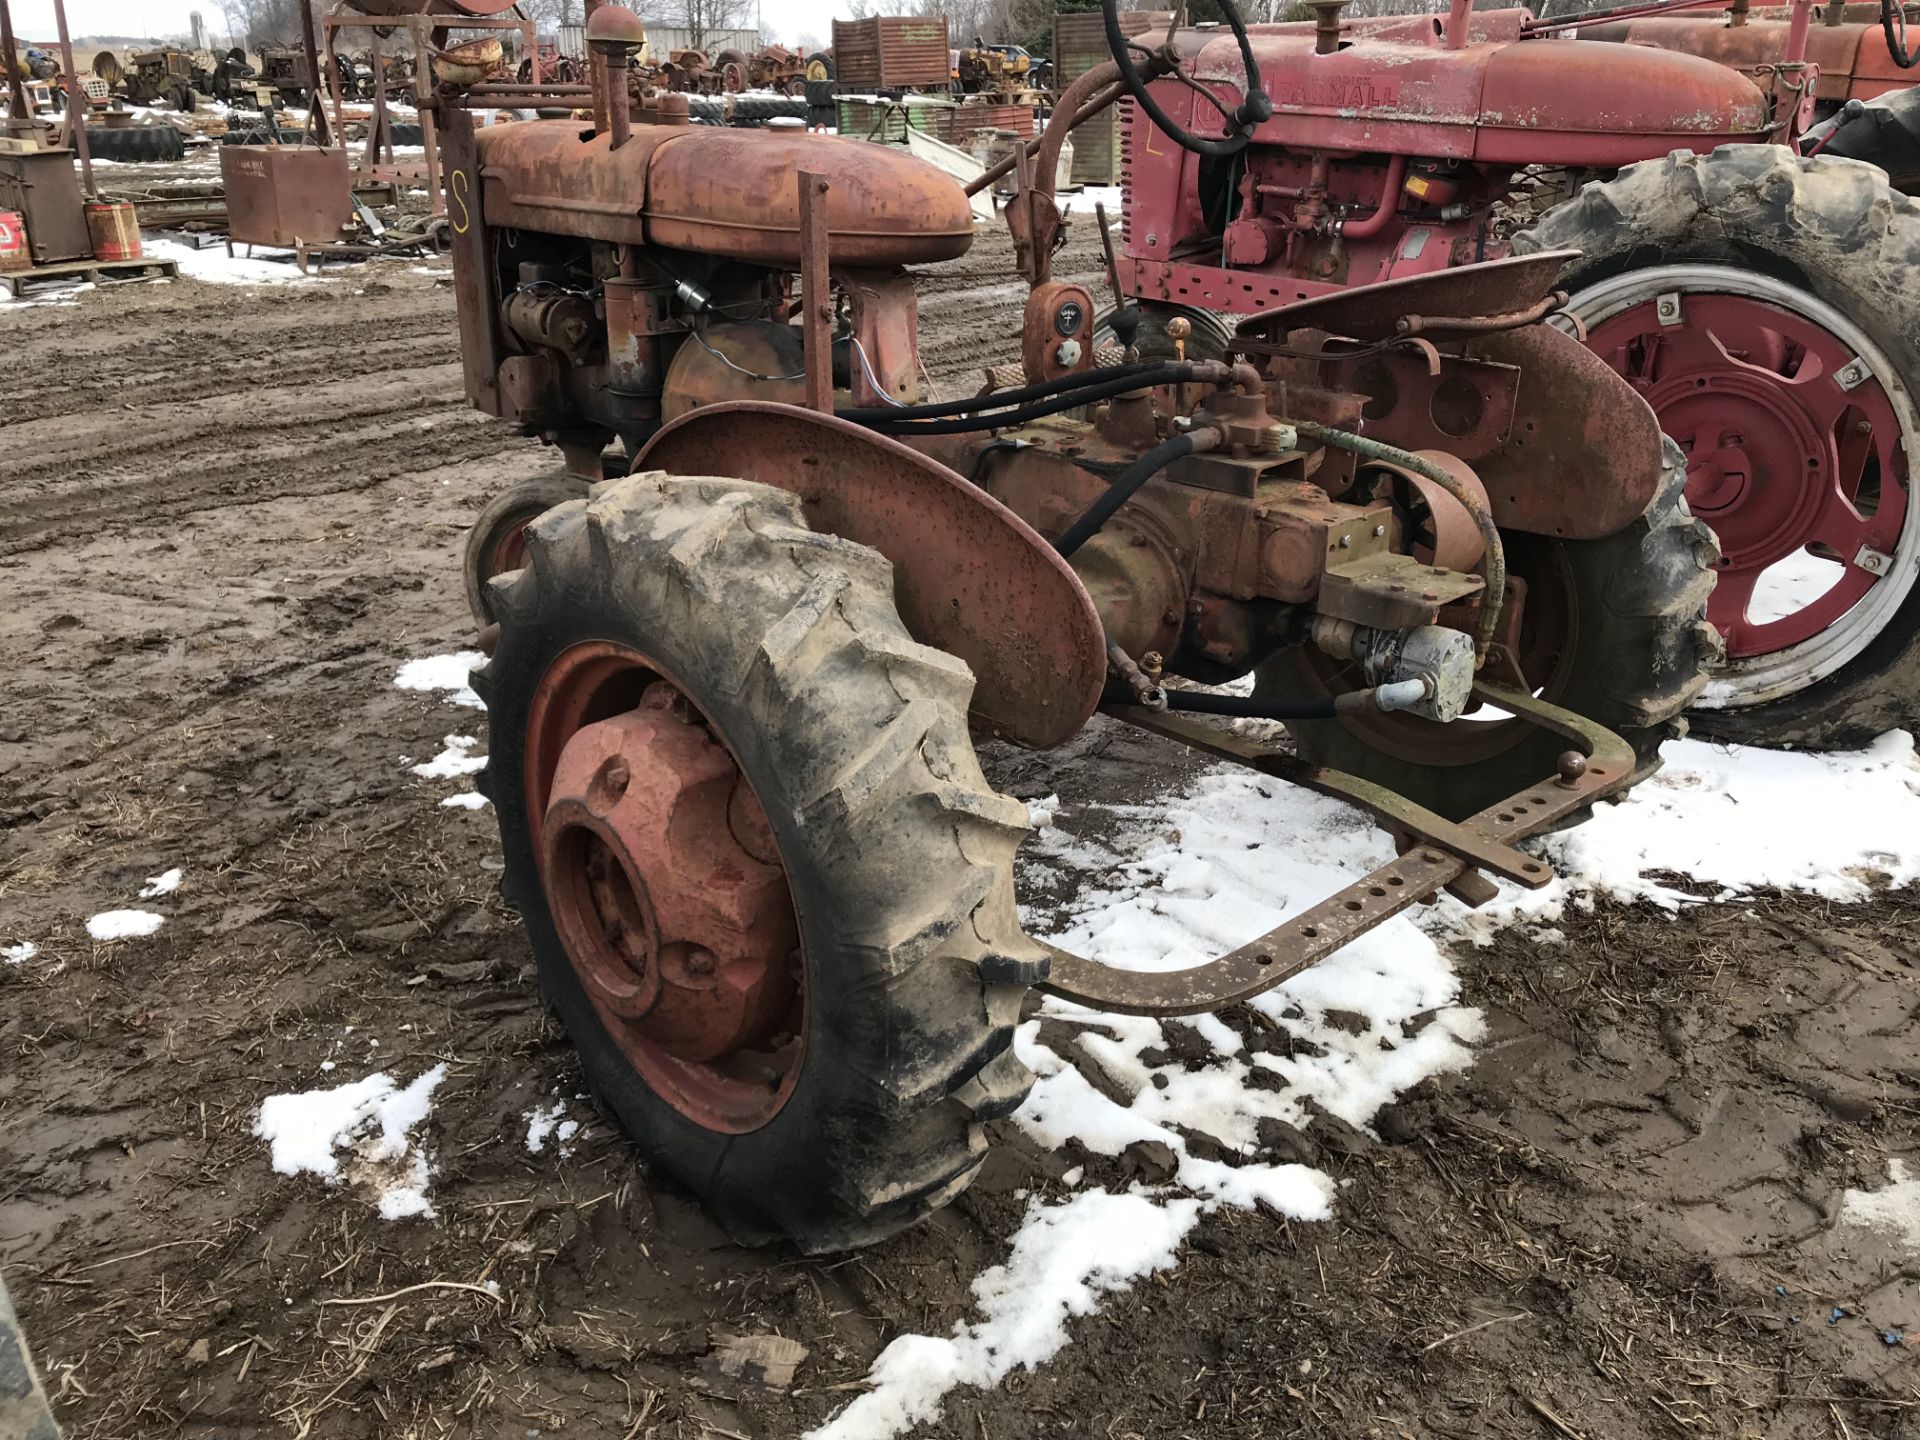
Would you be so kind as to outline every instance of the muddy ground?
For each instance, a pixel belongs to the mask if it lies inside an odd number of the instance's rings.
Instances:
[[[731,1246],[583,1100],[571,1108],[589,1127],[569,1157],[527,1153],[525,1112],[583,1089],[571,1052],[532,994],[527,947],[499,897],[491,813],[446,808],[404,767],[479,718],[391,684],[402,662],[471,643],[457,572],[464,526],[489,495],[545,458],[461,402],[446,276],[390,264],[325,283],[248,291],[186,283],[95,292],[74,307],[1,310],[0,505],[0,943],[36,942],[35,958],[0,968],[0,1258],[71,1435],[793,1437],[837,1410],[896,1333],[942,1333],[971,1314],[968,1284],[1079,1155],[1038,1153],[1009,1127],[980,1184],[927,1227],[855,1256],[818,1261]],[[1679,915],[1612,906],[1566,920],[1558,945],[1511,933],[1461,964],[1492,1031],[1475,1065],[1392,1106],[1369,1137],[1330,1119],[1267,1133],[1269,1149],[1323,1166],[1343,1185],[1331,1223],[1221,1210],[1193,1232],[1178,1267],[1110,1300],[1053,1363],[990,1392],[958,1391],[932,1435],[980,1440],[1036,1436],[1850,1436],[1920,1434],[1920,1384],[1902,1332],[1920,1335],[1920,1270],[1872,1233],[1833,1224],[1842,1189],[1883,1185],[1889,1159],[1920,1152],[1918,900],[1896,894],[1850,909],[1787,896]],[[263,1096],[321,1085],[446,1063],[432,1118],[434,1222],[384,1222],[350,1191],[274,1174],[252,1127]],[[1003,244],[928,282],[922,327],[936,379],[958,387],[989,352],[1012,355],[1020,294]],[[1008,787],[1085,796],[1128,758],[1131,799],[1179,782],[1189,761],[1106,734],[1059,762],[995,760]],[[810,1351],[787,1394],[725,1376],[712,1347],[725,1333],[791,1336]],[[187,876],[152,939],[96,945],[82,924],[176,865]]]

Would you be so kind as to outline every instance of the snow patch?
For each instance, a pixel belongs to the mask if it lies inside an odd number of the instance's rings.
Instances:
[[[397,672],[394,683],[401,689],[424,692],[444,692],[450,704],[483,709],[484,705],[469,684],[471,671],[485,662],[486,656],[480,651],[461,651],[453,653],[420,658],[407,662]]]
[[[9,964],[18,965],[33,959],[38,953],[38,946],[32,942],[22,942],[11,946],[0,948],[0,960]]]
[[[544,1152],[550,1139],[557,1154],[564,1159],[572,1153],[572,1142],[582,1129],[578,1121],[563,1118],[567,1109],[565,1100],[556,1100],[547,1106],[537,1106],[524,1115],[528,1123],[526,1146],[529,1153],[538,1154]]]
[[[1124,192],[1120,186],[1085,186],[1079,192],[1055,195],[1062,214],[1076,214],[1095,215],[1095,206],[1104,206],[1111,223],[1117,226],[1121,215]]]
[[[1381,1106],[1432,1074],[1466,1067],[1482,1025],[1478,1011],[1458,1006],[1459,981],[1433,938],[1402,916],[1254,1003],[1265,1027],[1308,1043],[1257,1051],[1214,1015],[1164,1021],[1097,1013],[1054,999],[1015,1032],[1016,1051],[1038,1076],[1031,1097],[1012,1119],[1043,1146],[1077,1143],[1093,1155],[1116,1157],[1138,1143],[1161,1146],[1173,1157],[1170,1187],[1083,1190],[1060,1204],[1033,1202],[1004,1262],[975,1280],[981,1318],[959,1325],[949,1337],[901,1336],[882,1352],[867,1378],[874,1388],[814,1434],[813,1440],[883,1440],[938,1416],[944,1395],[959,1385],[993,1386],[1015,1369],[1045,1363],[1067,1343],[1067,1319],[1096,1310],[1103,1297],[1174,1263],[1174,1250],[1200,1215],[1219,1206],[1268,1205],[1296,1220],[1326,1220],[1332,1216],[1335,1182],[1314,1167],[1259,1159],[1262,1119],[1310,1126],[1308,1099],[1353,1124],[1366,1125]],[[1102,840],[1039,824],[1023,855],[1029,881],[1077,879],[1081,886],[1058,924],[1026,916],[1032,933],[1124,969],[1159,971],[1186,967],[1243,944],[1392,858],[1392,845],[1361,813],[1334,800],[1285,786],[1237,767],[1216,767],[1152,805],[1107,807],[1118,825]],[[1192,1070],[1168,1053],[1171,1027],[1190,1029],[1206,1042],[1212,1061]],[[1195,1131],[1216,1139],[1233,1159],[1207,1159],[1189,1152],[1186,1135]],[[1247,1083],[1255,1066],[1279,1074],[1288,1084],[1277,1092]],[[1058,801],[1029,807],[1054,817]]]
[[[283,1175],[316,1174],[335,1184],[349,1179],[372,1194],[382,1218],[431,1217],[435,1214],[426,1193],[431,1170],[425,1153],[411,1134],[428,1117],[433,1092],[446,1076],[446,1065],[440,1063],[401,1088],[383,1071],[344,1086],[267,1097],[262,1103],[253,1133],[270,1144],[273,1170]]]
[[[1644,900],[1672,911],[1708,900],[1725,901],[1764,888],[1802,891],[1845,903],[1866,899],[1878,885],[1907,886],[1920,879],[1920,765],[1911,733],[1893,730],[1861,750],[1818,754],[1686,741],[1665,745],[1663,769],[1616,804],[1601,803],[1580,827],[1535,842],[1561,875],[1539,892],[1504,887],[1501,898],[1477,912],[1443,901],[1445,922],[1476,943],[1485,944],[1493,932],[1523,918],[1550,923],[1562,917],[1569,902],[1585,907],[1596,894],[1624,901]],[[1716,892],[1706,897],[1661,882],[1660,874],[1679,875]]]
[[[91,916],[86,923],[87,932],[94,940],[103,942],[151,936],[159,930],[164,922],[164,917],[153,912],[135,909],[122,909],[102,912]]]
[[[443,798],[440,802],[441,807],[454,807],[477,811],[485,807],[490,803],[486,797],[476,792],[463,792]]]
[[[993,1386],[1019,1367],[1043,1364],[1067,1345],[1067,1319],[1094,1313],[1104,1297],[1175,1263],[1177,1247],[1200,1215],[1200,1202],[1184,1197],[1159,1202],[1144,1195],[1086,1191],[1059,1205],[1032,1203],[1007,1261],[980,1274],[972,1285],[982,1318],[957,1327],[949,1338],[906,1334],[894,1340],[876,1359],[868,1377],[875,1389],[855,1400],[833,1420],[811,1432],[807,1440],[886,1440],[911,1426],[936,1420],[945,1395],[958,1385]]]
[[[1920,1178],[1912,1177],[1903,1159],[1891,1158],[1888,1162],[1889,1185],[1878,1191],[1848,1190],[1843,1195],[1839,1217],[1841,1222],[1878,1231],[1896,1238],[1911,1252],[1920,1256]]]
[[[457,734],[444,736],[444,748],[440,753],[429,760],[412,766],[410,771],[417,776],[429,779],[451,778],[475,773],[485,768],[488,756],[475,753],[479,742],[476,738]]]
[[[138,898],[149,899],[171,894],[178,890],[182,882],[183,872],[180,868],[173,868],[153,877],[149,877]]]
[[[201,248],[148,234],[142,241],[143,258],[175,261],[182,276],[213,284],[240,285],[284,284],[310,281],[321,284],[323,276],[303,274],[293,260],[293,251],[263,251],[268,255],[282,256],[277,259],[228,253],[224,246]]]

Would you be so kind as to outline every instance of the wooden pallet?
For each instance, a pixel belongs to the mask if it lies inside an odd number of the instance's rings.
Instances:
[[[12,298],[20,298],[31,290],[81,280],[104,284],[142,279],[175,277],[178,273],[177,263],[171,260],[143,258],[124,260],[83,259],[36,266],[17,271],[0,271],[0,285],[7,289]]]

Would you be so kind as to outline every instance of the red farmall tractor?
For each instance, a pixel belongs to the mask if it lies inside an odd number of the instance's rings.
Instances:
[[[1657,4],[1628,7],[1635,19],[1578,18],[1556,33],[1672,50],[1714,60],[1769,84],[1774,74],[1793,74],[1801,61],[1818,68],[1812,80],[1815,124],[1801,137],[1801,151],[1865,160],[1885,169],[1897,187],[1910,194],[1920,182],[1920,77],[1920,29],[1907,39],[1911,4],[1844,5],[1837,0],[1820,7],[1820,23],[1810,29],[1796,22],[1790,9],[1750,12],[1747,0],[1731,0],[1722,14],[1658,8]]]
[[[638,23],[603,4],[588,23],[593,81],[519,105],[594,106],[597,118],[475,128],[470,114],[506,93],[488,83],[441,93],[462,353],[472,403],[558,446],[567,470],[504,493],[475,526],[467,560],[487,661],[474,675],[491,727],[483,789],[498,810],[508,899],[522,915],[543,984],[598,1094],[660,1168],[691,1187],[734,1232],[828,1250],[873,1240],[921,1218],[965,1188],[985,1156],[984,1124],[1019,1107],[1031,1080],[1011,1041],[1031,990],[1133,1015],[1194,1014],[1253,998],[1441,888],[1481,904],[1495,876],[1537,887],[1550,867],[1515,844],[1648,774],[1718,651],[1704,611],[1718,549],[1684,504],[1680,458],[1631,384],[1550,324],[1564,251],[1465,265],[1282,308],[1230,358],[1170,355],[1094,369],[1091,293],[1050,279],[1029,289],[1017,387],[944,403],[921,397],[913,267],[960,257],[975,236],[959,184],[905,153],[834,137],[687,126],[684,108],[619,105]],[[1043,748],[1073,737],[1099,709],[1174,741],[1354,801],[1396,838],[1396,859],[1208,964],[1164,973],[1129,973],[1023,934],[1012,868],[1029,813],[983,777],[975,734]],[[1057,113],[1011,215],[1022,254],[1049,254],[1059,212],[1032,202],[1068,129],[1122,93]],[[1286,721],[1298,754],[1215,725],[1221,715]],[[1141,207],[1201,204],[1193,171],[1174,167]],[[1212,687],[1258,672],[1255,697]]]
[[[1142,353],[1167,354],[1166,320],[1186,319],[1204,355],[1277,337],[1285,318],[1230,326],[1223,316],[1266,316],[1343,288],[1406,279],[1503,256],[1577,250],[1557,283],[1572,294],[1568,312],[1592,350],[1646,399],[1687,457],[1689,501],[1724,547],[1711,613],[1729,653],[1694,709],[1694,725],[1727,738],[1810,745],[1851,743],[1912,719],[1920,693],[1920,519],[1910,508],[1910,469],[1920,431],[1911,387],[1920,368],[1920,210],[1875,168],[1791,148],[1817,104],[1819,67],[1791,60],[1748,75],[1696,55],[1551,37],[1574,21],[1538,22],[1522,8],[1342,22],[1338,0],[1326,0],[1313,23],[1254,27],[1246,47],[1218,29],[1136,37],[1113,70],[1082,81],[1075,103],[1121,74],[1137,99],[1123,121],[1127,189],[1117,288],[1140,302]],[[1233,118],[1262,85],[1274,102],[1270,117]],[[1464,412],[1435,420],[1448,434],[1484,418]],[[1576,423],[1588,397],[1559,396]],[[1809,32],[1806,0],[1788,28]]]

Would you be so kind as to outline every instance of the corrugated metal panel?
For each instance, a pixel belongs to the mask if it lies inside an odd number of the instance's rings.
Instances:
[[[929,132],[957,147],[967,150],[973,137],[984,131],[1008,130],[1029,141],[1036,133],[1035,111],[1030,107],[1006,104],[998,105],[961,104],[941,113],[940,127],[928,126]]]
[[[662,63],[674,49],[701,48],[711,57],[726,49],[738,49],[750,55],[760,47],[758,32],[750,29],[706,30],[697,46],[692,37],[693,31],[683,27],[658,26],[648,23],[646,27],[648,56],[655,63]]]
[[[832,22],[836,79],[843,91],[906,89],[920,87],[945,88],[951,81],[951,60],[946,17],[873,17],[865,20]]]
[[[843,97],[839,102],[839,128],[842,135],[863,139],[884,139],[892,143],[904,143],[908,126],[962,149],[971,149],[972,138],[984,131],[1009,130],[1028,140],[1037,133],[1034,109],[1025,106],[964,103],[938,104],[890,104]]]
[[[558,27],[556,45],[560,55],[575,59],[585,59],[586,53],[583,25],[563,25]]]
[[[1096,12],[1053,17],[1053,49],[1057,86],[1062,89],[1081,74],[1110,58],[1101,14]],[[1118,138],[1118,113],[1124,101],[1111,108],[1107,114],[1077,128],[1072,134],[1073,154],[1071,177],[1075,183],[1105,185],[1117,183],[1122,176]],[[1130,36],[1170,25],[1173,11],[1122,11],[1119,16],[1123,33]]]

